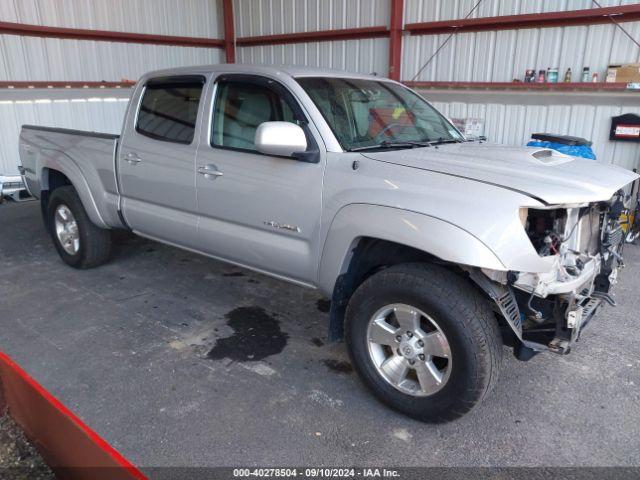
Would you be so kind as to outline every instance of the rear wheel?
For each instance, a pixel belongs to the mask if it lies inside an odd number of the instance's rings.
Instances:
[[[350,300],[347,312],[346,336],[350,355],[356,369],[364,382],[380,400],[410,417],[429,422],[444,422],[460,417],[469,411],[489,393],[497,378],[502,356],[502,342],[497,323],[488,302],[463,278],[441,267],[427,264],[406,264],[389,268],[370,277],[358,288]]]
[[[111,250],[111,234],[109,230],[99,228],[91,222],[74,187],[70,186],[63,186],[53,191],[50,196],[47,211],[48,224],[54,244],[62,260],[70,266],[83,269],[98,266],[108,261]]]

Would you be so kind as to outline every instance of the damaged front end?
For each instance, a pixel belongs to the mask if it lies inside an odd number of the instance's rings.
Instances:
[[[539,209],[522,209],[519,216],[532,244],[540,257],[550,266],[546,273],[502,272],[483,269],[471,272],[472,279],[494,300],[497,311],[506,321],[517,338],[515,355],[522,359],[527,359],[537,352],[548,350],[561,354],[569,353],[571,347],[579,338],[581,332],[604,303],[616,305],[609,289],[616,283],[618,272],[624,265],[622,254],[624,243],[624,233],[619,220],[626,209],[624,192],[619,190],[610,201]]]

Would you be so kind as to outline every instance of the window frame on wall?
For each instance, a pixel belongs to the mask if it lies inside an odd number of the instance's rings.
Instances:
[[[215,149],[234,151],[257,155],[265,155],[257,150],[216,144],[215,141],[215,136],[219,102],[221,95],[221,84],[228,83],[248,84],[265,88],[276,94],[289,108],[293,114],[294,123],[302,128],[305,134],[307,141],[307,148],[306,152],[314,152],[318,150],[318,145],[312,133],[309,128],[309,121],[307,116],[303,110],[300,103],[289,89],[277,80],[265,76],[246,74],[223,74],[215,79],[211,109],[209,113],[210,120],[208,145]]]
[[[135,129],[136,133],[153,140],[174,144],[191,145],[198,139],[198,131],[197,127],[199,111],[206,93],[206,84],[207,80],[204,75],[194,74],[188,75],[167,76],[150,78],[145,84],[141,95],[135,120]],[[199,98],[195,110],[195,116],[193,119],[193,130],[190,140],[183,140],[155,134],[140,127],[141,115],[143,112],[144,101],[150,88],[161,90],[164,87],[184,88],[188,86],[192,88],[200,87]]]

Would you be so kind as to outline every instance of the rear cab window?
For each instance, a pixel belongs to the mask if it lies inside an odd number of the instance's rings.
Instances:
[[[199,106],[206,80],[204,76],[195,75],[187,76],[162,77],[149,80],[145,86],[138,113],[136,125],[136,131],[140,134],[156,140],[182,144],[191,144],[195,136],[196,125]]]

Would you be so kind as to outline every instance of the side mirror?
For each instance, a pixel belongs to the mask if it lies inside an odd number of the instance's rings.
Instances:
[[[295,153],[304,152],[307,148],[307,142],[305,134],[301,127],[293,123],[287,122],[276,121],[274,122],[265,122],[259,125],[256,131],[254,142],[257,150],[262,153],[269,155],[292,157]]]

